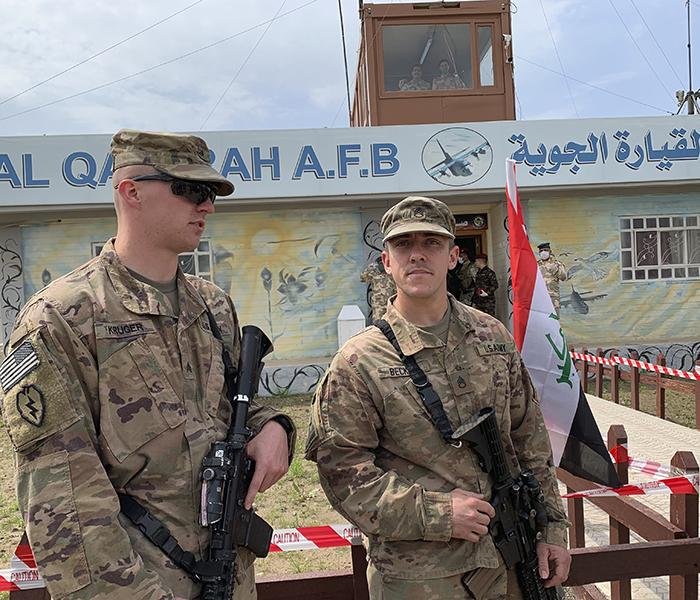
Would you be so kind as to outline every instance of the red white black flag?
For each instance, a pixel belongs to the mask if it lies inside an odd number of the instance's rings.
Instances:
[[[611,460],[580,384],[578,373],[573,364],[564,334],[530,244],[516,187],[515,162],[509,158],[506,162],[510,259],[513,291],[513,329],[515,341],[535,387],[551,443],[555,464],[573,474],[607,486],[618,487],[619,481]]]

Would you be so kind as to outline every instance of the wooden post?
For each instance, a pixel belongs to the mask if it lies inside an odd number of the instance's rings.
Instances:
[[[666,391],[663,385],[663,379],[662,374],[656,372],[656,416],[662,419],[665,419],[665,399]],[[666,361],[662,354],[658,354],[655,365],[666,366]]]
[[[670,498],[670,522],[687,532],[688,537],[698,537],[698,510],[699,506],[698,495],[686,495],[672,494]],[[698,600],[698,573],[690,575],[670,577],[669,600]],[[699,470],[697,462],[692,452],[677,451],[671,461],[671,466],[679,468],[689,474],[697,474]]]
[[[353,584],[354,600],[369,600],[369,593],[366,573],[367,567],[367,557],[365,549],[363,545],[353,545],[351,548],[351,553],[353,576]]]
[[[615,468],[621,484],[624,485],[629,482],[628,475],[628,467],[629,465],[627,451],[628,438],[623,425],[613,425],[609,428],[608,435],[608,450],[616,449],[617,459]],[[609,516],[610,538],[610,545],[627,544],[630,542],[630,529],[615,519]],[[611,582],[611,600],[631,600],[631,579],[624,579]]]
[[[639,410],[639,388],[640,384],[639,371],[638,367],[632,366],[630,373],[630,385],[631,407],[636,410]],[[630,358],[637,360],[639,359],[639,354],[633,349],[630,353]]]
[[[603,396],[603,382],[605,369],[603,363],[595,363],[595,376],[596,380],[595,384],[596,394],[597,397],[602,398]],[[596,357],[601,358],[604,356],[603,350],[599,347],[596,351]]]
[[[611,367],[611,398],[614,403],[619,404],[619,389],[620,375],[619,366],[616,362]],[[618,355],[618,351],[614,350],[611,353],[611,359]]]
[[[570,522],[569,531],[569,540],[571,548],[585,548],[585,523],[583,505],[583,498],[567,498],[567,514]],[[575,491],[567,486],[567,493],[571,493]]]
[[[588,361],[584,359],[582,367],[582,376],[581,376],[583,388],[584,393],[588,393],[588,377],[589,365]],[[583,347],[582,352],[584,355],[588,354],[588,349],[585,347]]]

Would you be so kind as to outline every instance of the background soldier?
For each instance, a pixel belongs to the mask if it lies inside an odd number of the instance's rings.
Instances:
[[[432,89],[462,89],[466,87],[464,83],[457,73],[452,74],[450,64],[447,59],[442,59],[439,63],[439,69],[440,75],[434,78],[432,84]]]
[[[495,316],[495,292],[498,287],[498,283],[496,273],[491,269],[487,265],[488,258],[486,254],[480,254],[475,257],[475,263],[476,273],[474,279],[474,292],[472,298],[472,306],[492,316]]]
[[[397,350],[377,326],[370,327],[349,340],[337,353],[315,393],[305,457],[317,463],[321,482],[332,506],[368,536],[370,598],[374,600],[467,600],[521,599],[514,573],[507,572],[487,530],[494,511],[490,504],[491,480],[480,470],[473,452],[465,446],[458,449],[448,444],[429,416]],[[492,317],[447,297],[446,271],[457,262],[458,248],[454,245],[455,219],[446,205],[435,199],[410,196],[387,211],[381,222],[384,265],[397,284],[397,295],[384,315],[403,355],[413,357],[425,374],[441,402],[451,429],[455,430],[483,406],[495,407],[502,439],[514,467],[533,470],[544,490],[548,523],[537,546],[539,568],[548,588],[565,580],[571,559],[566,548],[566,523],[555,474],[548,437],[528,373],[505,326]]]
[[[363,270],[360,276],[361,281],[369,285],[370,321],[383,318],[389,298],[396,293],[396,287],[394,281],[390,275],[386,272],[380,255],[372,262]]]
[[[181,272],[177,254],[197,248],[217,195],[231,195],[234,186],[210,167],[207,144],[199,137],[121,130],[112,139],[114,199],[117,217],[117,234],[94,259],[52,283],[29,299],[21,312],[9,342],[11,353],[0,368],[4,421],[16,452],[18,501],[38,567],[53,598],[135,600],[197,598],[200,588],[120,512],[118,492],[132,497],[167,527],[183,548],[201,560],[209,545],[209,529],[199,525],[200,468],[212,441],[224,439],[232,413],[225,394],[223,348],[236,366],[240,351],[239,323],[230,297],[213,283]],[[245,502],[250,507],[256,492],[266,490],[286,472],[295,434],[290,420],[273,410],[252,404],[248,424],[255,434],[246,449],[257,465]],[[235,599],[255,597],[251,552],[238,549]],[[214,334],[211,321],[221,330]]]
[[[567,271],[565,266],[559,261],[555,259],[549,242],[544,242],[538,245],[539,255],[538,264],[557,315],[560,313],[560,281],[565,281],[567,278]]]
[[[399,89],[402,91],[422,91],[431,89],[431,84],[422,78],[422,66],[416,63],[411,70],[411,80],[402,79],[399,83]]]

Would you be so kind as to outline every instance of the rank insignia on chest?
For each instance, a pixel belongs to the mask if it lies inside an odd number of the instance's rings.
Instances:
[[[408,377],[409,375],[407,368],[402,365],[391,367],[379,367],[377,370],[378,376],[381,378],[398,377]]]

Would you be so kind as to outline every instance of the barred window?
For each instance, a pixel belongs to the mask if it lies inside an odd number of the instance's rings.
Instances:
[[[196,275],[210,281],[213,281],[212,258],[212,247],[210,241],[202,239],[195,250],[191,252],[183,253],[179,255],[179,264],[182,270],[186,273]],[[92,257],[99,255],[107,241],[101,241],[99,242],[92,242]]]
[[[700,279],[700,215],[665,215],[624,217],[620,218],[621,264],[622,281],[658,280],[689,280]]]
[[[212,247],[209,240],[201,240],[198,246],[194,251],[180,254],[179,257],[179,263],[182,270],[186,273],[198,276],[209,281],[213,281],[212,263]]]

